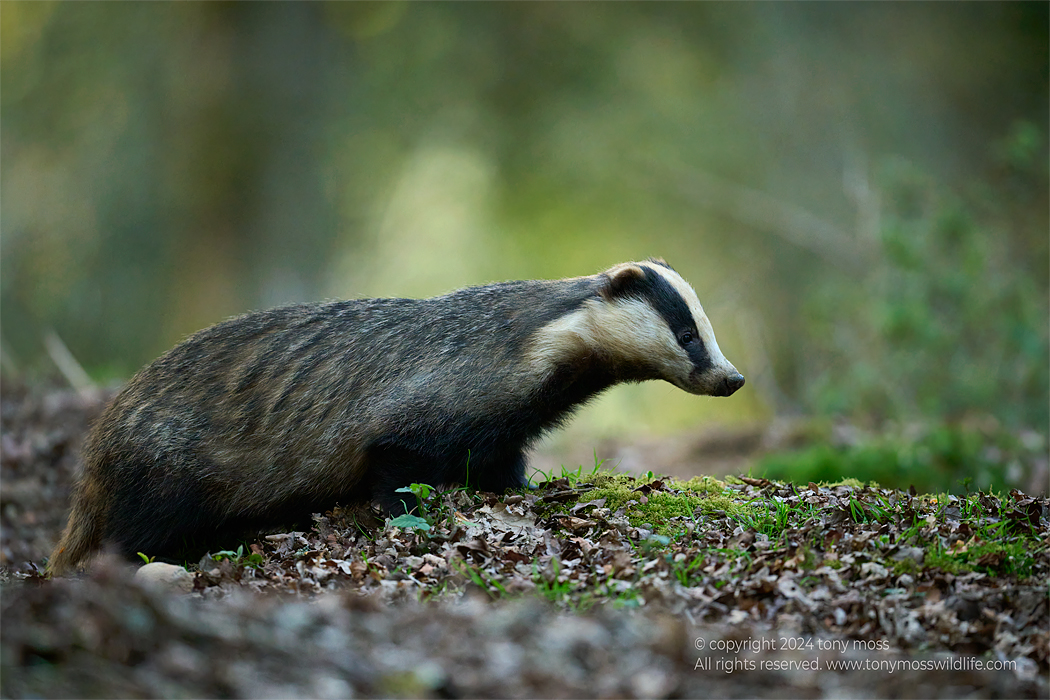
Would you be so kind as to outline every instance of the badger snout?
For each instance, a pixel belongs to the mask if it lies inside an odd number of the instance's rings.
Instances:
[[[738,371],[725,377],[720,384],[716,396],[729,396],[733,394],[745,384],[745,379]]]
[[[691,374],[688,383],[671,381],[681,388],[694,394],[718,397],[726,397],[732,395],[745,384],[745,378],[733,367],[727,372],[714,371],[698,372]]]

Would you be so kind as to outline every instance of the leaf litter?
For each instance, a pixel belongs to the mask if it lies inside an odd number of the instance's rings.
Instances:
[[[334,508],[300,530],[263,533],[190,565],[194,591],[182,595],[142,584],[123,563],[104,557],[81,579],[51,581],[42,575],[44,556],[62,528],[77,441],[104,397],[4,392],[2,445],[3,492],[13,483],[16,497],[3,499],[2,695],[6,696],[168,696],[637,697],[694,696],[1043,697],[1047,696],[1050,502],[1019,492],[958,496],[916,494],[855,483],[794,485],[747,477],[682,481],[596,471],[547,479],[526,493],[486,494],[460,489],[429,493],[416,510],[428,528],[389,527],[370,508]]]

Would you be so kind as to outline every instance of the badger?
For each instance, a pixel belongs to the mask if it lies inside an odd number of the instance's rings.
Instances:
[[[196,333],[137,373],[104,411],[86,439],[68,524],[48,563],[53,574],[64,574],[106,544],[126,555],[169,553],[191,538],[226,527],[288,523],[340,504],[374,501],[390,516],[407,512],[399,488],[415,483],[462,484],[493,492],[527,486],[525,452],[542,434],[562,424],[575,409],[616,383],[661,379],[697,395],[730,396],[744,384],[744,377],[724,357],[694,289],[662,259],[619,264],[597,275],[557,280],[507,282],[467,288],[429,299],[365,299],[291,305],[236,317]]]

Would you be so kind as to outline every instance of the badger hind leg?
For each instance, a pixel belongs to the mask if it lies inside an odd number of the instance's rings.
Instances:
[[[139,552],[151,557],[171,555],[191,546],[198,537],[223,532],[226,516],[209,506],[207,497],[193,483],[168,490],[160,487],[148,489],[146,493],[129,494],[121,499],[108,521],[104,541],[115,544],[125,558],[134,559]]]
[[[53,574],[62,574],[102,547],[111,546],[124,557],[134,561],[139,552],[151,557],[180,553],[198,537],[216,533],[225,525],[229,515],[216,505],[223,502],[223,491],[214,485],[188,475],[214,472],[212,467],[186,456],[169,456],[162,461],[132,454],[108,455],[88,470],[74,491],[73,506],[67,529],[48,564]]]

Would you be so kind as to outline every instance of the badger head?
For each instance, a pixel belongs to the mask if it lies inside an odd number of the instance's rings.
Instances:
[[[701,395],[730,396],[744,384],[744,378],[720,351],[711,325],[692,287],[663,260],[651,259],[644,262],[620,264],[603,273],[598,302],[590,305],[588,324],[593,347],[623,369],[627,379],[663,379],[688,392]]]

